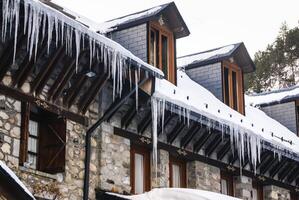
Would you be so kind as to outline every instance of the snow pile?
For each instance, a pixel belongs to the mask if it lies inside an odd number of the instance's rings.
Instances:
[[[296,86],[288,88],[269,92],[251,95],[246,96],[245,101],[246,99],[246,103],[255,106],[265,104],[275,103],[279,103],[284,100],[295,97],[299,97],[299,86]]]
[[[223,55],[227,54],[232,51],[235,47],[235,45],[229,45],[213,50],[204,52],[196,54],[184,56],[177,59],[177,66],[180,67],[184,67],[193,63],[201,62],[202,61],[215,57],[219,57]]]
[[[126,196],[122,195],[116,195],[112,193],[108,193],[112,195],[113,195],[132,200],[239,200],[241,199],[237,198],[217,193],[203,190],[190,189],[174,188],[163,188],[159,189],[154,189],[149,192],[144,193],[139,195]]]
[[[21,31],[27,34],[27,50],[29,54],[29,59],[36,58],[37,51],[39,42],[43,39],[46,39],[47,43],[48,53],[53,39],[57,47],[59,45],[64,45],[66,50],[66,55],[75,56],[76,62],[76,70],[78,67],[78,60],[81,52],[87,45],[90,52],[90,67],[95,61],[104,63],[105,72],[112,76],[114,89],[114,96],[121,93],[122,89],[123,77],[130,73],[131,63],[136,62],[138,67],[150,71],[153,75],[160,76],[165,75],[160,70],[146,63],[134,55],[119,44],[109,39],[102,35],[95,32],[78,22],[50,7],[36,0],[2,0],[2,25],[1,38],[4,43],[12,34],[14,38],[14,54],[13,61],[15,61],[16,49],[16,45],[18,36],[19,22],[20,18],[19,13],[24,12],[24,27]],[[25,4],[21,7],[21,1]]]
[[[240,164],[244,161],[245,155],[243,154],[247,153],[248,157],[255,169],[256,164],[260,161],[260,155],[263,142],[271,143],[280,158],[281,152],[290,152],[299,154],[299,138],[285,127],[265,114],[261,111],[248,105],[246,107],[246,112],[247,116],[243,115],[224,104],[205,88],[190,79],[185,73],[178,69],[177,76],[178,74],[177,86],[174,85],[166,80],[156,79],[156,87],[152,99],[152,112],[156,112],[158,114],[153,115],[153,135],[156,136],[156,125],[163,122],[164,111],[162,108],[166,101],[170,106],[170,110],[175,112],[183,116],[188,119],[197,115],[195,120],[205,124],[209,127],[216,128],[216,121],[221,124],[217,127],[224,133],[229,134],[231,138],[232,146],[239,150],[238,154],[241,161]]]
[[[157,13],[161,10],[162,6],[158,6],[135,14],[129,15],[119,18],[105,22],[99,24],[97,28],[99,32],[103,34],[116,30],[118,25],[124,24],[134,20],[138,20],[138,19],[153,15]]]
[[[0,160],[0,166],[5,172],[6,170],[6,173],[10,175],[10,177],[14,179],[17,184],[21,187],[22,187],[22,188],[26,193],[32,197],[32,199],[35,199],[33,195],[31,193],[26,187],[15,174],[12,170],[8,167],[7,166],[4,162]]]

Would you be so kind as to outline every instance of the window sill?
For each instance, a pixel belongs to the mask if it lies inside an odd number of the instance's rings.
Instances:
[[[60,179],[61,181],[62,174],[51,174],[44,172],[43,172],[36,170],[32,169],[22,166],[19,167],[20,171],[27,173],[28,173],[39,176],[41,177],[50,179],[59,181]]]

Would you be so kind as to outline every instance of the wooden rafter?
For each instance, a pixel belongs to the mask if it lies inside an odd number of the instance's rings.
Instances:
[[[235,163],[238,159],[238,151],[236,150],[234,150],[229,157],[228,162],[230,165],[234,165]]]
[[[277,159],[274,158],[272,159],[267,163],[263,166],[261,167],[260,168],[260,173],[263,174],[267,171],[269,170],[270,171],[276,164],[278,162]]]
[[[205,128],[200,126],[196,123],[194,123],[185,135],[181,140],[180,143],[181,148],[186,148],[190,143],[198,132],[203,132]]]
[[[31,85],[31,91],[32,93],[36,92],[36,94],[39,94],[43,88],[43,87],[46,83],[46,81],[50,78],[50,74],[52,71],[56,66],[55,64],[58,62],[59,58],[61,58],[63,54],[64,46],[60,46],[53,54],[49,59],[41,68],[40,72],[39,72]]]
[[[282,168],[288,163],[286,158],[283,159],[269,171],[270,178],[271,176],[272,178],[278,173],[279,173]]]
[[[138,133],[143,134],[146,129],[150,124],[152,119],[151,115],[151,111],[148,111],[148,112],[145,116],[140,122],[137,127]]]
[[[282,181],[291,173],[295,170],[297,163],[291,162],[289,163],[288,164],[283,170],[282,169],[280,173],[278,173],[278,179]]]
[[[163,129],[165,129],[165,128],[168,124],[175,116],[176,115],[174,115],[169,112],[165,112],[165,115],[164,124],[161,126],[159,127],[158,128],[158,132],[157,130],[158,134],[158,137],[161,133],[162,135],[162,127],[163,125]]]
[[[220,149],[217,153],[217,158],[218,160],[222,160],[227,153],[228,153],[231,148],[231,143],[229,139],[228,139],[225,144],[224,144],[222,148],[220,148]]]
[[[76,76],[75,80],[74,80],[72,85],[67,91],[63,99],[63,102],[64,106],[70,107],[75,100],[76,98],[79,94],[81,89],[82,89],[85,82],[88,78],[83,74],[78,74],[74,75]]]
[[[134,102],[130,107],[129,109],[122,118],[121,121],[121,126],[127,128],[130,123],[131,123],[133,119],[136,114],[136,105]]]
[[[185,126],[185,124],[181,122],[177,122],[176,126],[173,129],[167,136],[167,142],[171,144],[173,143],[178,136],[183,130]]]
[[[216,135],[214,140],[210,142],[210,143],[207,147],[205,151],[205,155],[209,157],[215,150],[220,143],[221,143],[222,139],[222,137],[220,133],[217,134],[216,132],[217,135]]]
[[[288,183],[291,183],[299,177],[299,166],[297,166],[295,170],[290,174],[289,175],[286,180]]]
[[[197,143],[196,141],[193,147],[193,151],[195,152],[198,152],[204,145],[208,139],[212,136],[212,133],[209,133],[209,132],[207,129],[203,134],[197,141]]]

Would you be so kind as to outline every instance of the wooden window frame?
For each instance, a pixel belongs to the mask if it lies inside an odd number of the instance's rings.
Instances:
[[[150,151],[144,147],[138,146],[134,144],[131,145],[130,154],[130,176],[131,190],[131,194],[135,194],[135,153],[143,155],[144,177],[144,192],[149,191],[151,188],[151,179],[150,172],[151,174],[150,161]]]
[[[40,108],[36,106],[32,106],[29,102],[21,102],[21,135],[20,148],[19,165],[22,166],[28,161],[28,155],[33,153],[28,151],[28,143],[29,137],[36,138],[37,140],[36,165],[34,170],[40,171],[52,174],[64,172],[65,168],[65,160],[66,128],[66,122],[65,118],[59,118],[55,113],[51,113]],[[29,129],[29,122],[30,120],[34,121],[38,123],[38,136],[30,136]],[[57,141],[57,138],[61,139],[59,144],[55,144],[59,149],[53,150],[53,143]],[[45,132],[43,131],[50,127],[53,132],[49,131]],[[50,134],[51,141],[44,137]],[[53,152],[50,152],[55,154],[52,158],[48,151],[49,150]],[[52,137],[55,131],[56,140]],[[46,159],[44,156],[45,152],[48,156]],[[55,123],[55,127],[51,126]],[[44,144],[44,147],[40,146]],[[44,141],[49,141],[47,142],[41,142]],[[57,131],[57,126],[59,128]],[[49,144],[50,141],[52,144]],[[45,162],[49,161],[49,163]]]
[[[228,78],[229,84],[228,82],[229,92],[229,106],[234,109],[234,103],[235,103],[233,99],[233,85],[232,80],[233,82],[232,73],[235,72],[236,74],[236,80],[237,86],[236,84],[237,90],[237,111],[244,115],[245,114],[244,99],[244,90],[243,77],[243,73],[241,69],[236,64],[228,62],[229,61],[223,61],[222,64],[222,86],[223,102],[225,102],[226,96],[226,89],[224,81],[225,80],[224,73],[224,69],[227,68],[229,72],[228,74]]]
[[[181,184],[181,188],[185,188],[187,187],[187,183],[186,166],[186,162],[182,160],[179,160],[175,158],[172,156],[170,156],[169,159],[169,186],[172,187],[173,187],[173,181],[172,177],[173,173],[172,171],[172,167],[174,164],[179,166],[180,168],[180,175],[181,179],[180,182],[181,180],[180,186]]]
[[[258,200],[262,200],[264,199],[263,192],[263,186],[260,182],[253,180],[252,183],[252,188],[257,190],[257,194]]]
[[[295,100],[295,105],[296,119],[296,135],[299,136],[299,130],[298,125],[299,127],[299,100]]]
[[[174,43],[174,39],[173,32],[165,26],[161,26],[158,22],[149,22],[148,35],[148,63],[150,63],[151,51],[150,52],[151,46],[151,40],[150,42],[151,35],[151,31],[154,30],[159,32],[159,62],[156,67],[163,71],[162,62],[162,35],[168,38],[168,61],[167,74],[164,75],[166,76],[168,80],[174,84],[176,83],[176,79],[175,74],[176,74],[175,70],[175,60],[174,56],[175,54]]]
[[[234,183],[233,174],[228,173],[223,171],[221,171],[220,176],[220,180],[226,180],[228,189],[226,190],[228,190],[228,194],[226,195],[233,196],[234,196]]]
[[[290,195],[290,200],[299,200],[299,194],[296,192],[291,192]]]

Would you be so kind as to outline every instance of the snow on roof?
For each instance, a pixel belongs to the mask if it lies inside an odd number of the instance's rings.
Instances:
[[[144,18],[155,15],[156,14],[160,12],[167,4],[163,4],[165,5],[158,6],[142,11],[132,14],[128,15],[118,18],[104,22],[99,24],[97,28],[99,32],[105,34],[105,33],[113,31],[117,29],[117,26],[124,24]]]
[[[286,102],[295,98],[299,98],[299,86],[295,86],[287,88],[271,91],[272,92],[267,92],[255,94],[253,94],[246,96],[245,100],[247,103],[248,104],[255,106],[271,104],[277,103]]]
[[[156,79],[156,88],[153,96],[157,98],[187,109],[193,112],[219,122],[229,127],[230,131],[231,139],[238,140],[237,142],[240,146],[240,148],[245,148],[245,136],[249,138],[251,145],[251,158],[255,165],[260,155],[260,143],[263,141],[270,143],[277,150],[285,150],[296,154],[299,155],[299,138],[292,132],[278,122],[268,116],[260,110],[249,105],[246,105],[246,116],[243,115],[229,107],[219,100],[210,92],[206,89],[189,78],[185,72],[178,70],[177,75],[178,78],[176,86],[164,79]],[[244,156],[245,149],[241,149],[240,156]],[[283,136],[284,141],[280,140]],[[286,142],[286,140],[292,142]],[[278,137],[273,137],[274,135]]]
[[[108,193],[112,195],[113,195],[127,199],[134,200],[239,200],[241,199],[225,195],[218,193],[202,190],[193,189],[173,188],[157,188],[145,193],[137,195],[128,196],[122,195],[117,195],[112,193]]]
[[[35,199],[33,195],[31,193],[26,187],[15,174],[4,162],[0,160],[0,166],[11,178],[15,180],[15,181],[24,191],[25,192],[33,198],[31,199]]]
[[[221,57],[230,55],[236,48],[241,43],[236,43],[238,44],[233,44],[225,46],[210,50],[198,53],[188,55],[180,57],[177,60],[177,66],[179,67],[183,67],[187,66],[191,64],[195,64],[208,60],[213,59],[217,59]]]

